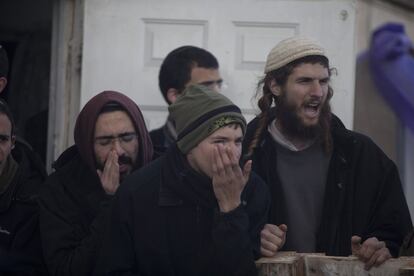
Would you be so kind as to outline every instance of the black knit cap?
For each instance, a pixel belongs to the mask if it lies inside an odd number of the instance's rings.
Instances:
[[[204,86],[200,85],[191,85],[185,89],[181,95],[177,99],[175,103],[169,106],[170,115],[175,122],[178,135],[177,142],[178,147],[182,153],[187,154],[191,149],[195,147],[203,140],[218,129],[226,125],[235,123],[240,125],[244,134],[246,127],[246,122],[239,108],[235,105],[226,97],[223,94],[215,92]]]

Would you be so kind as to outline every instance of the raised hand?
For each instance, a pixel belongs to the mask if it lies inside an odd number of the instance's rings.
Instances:
[[[118,156],[115,150],[111,150],[105,163],[105,165],[103,171],[102,171],[98,169],[97,173],[99,177],[103,188],[107,194],[111,195],[115,194],[115,193],[119,186],[120,182],[119,167],[118,160]]]
[[[250,176],[252,160],[250,160],[244,165],[243,170],[240,167],[238,158],[235,155],[229,148],[219,144],[214,149],[214,158],[212,166],[213,175],[212,178],[214,192],[218,202],[221,212],[228,212],[238,207],[241,201],[241,194]]]

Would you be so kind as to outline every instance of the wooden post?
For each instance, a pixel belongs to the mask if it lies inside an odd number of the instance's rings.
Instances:
[[[305,276],[304,272],[304,268],[303,259],[300,255],[293,252],[279,252],[275,257],[269,258],[263,258],[259,259],[256,263],[258,270],[260,276],[275,276],[282,275],[301,276]]]

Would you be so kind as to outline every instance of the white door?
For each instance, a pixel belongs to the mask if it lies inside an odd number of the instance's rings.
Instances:
[[[221,73],[227,85],[223,93],[240,106],[248,119],[253,118],[255,111],[252,99],[257,81],[262,74],[267,53],[281,39],[297,34],[313,37],[321,42],[326,48],[331,61],[331,65],[337,69],[338,75],[333,77],[335,93],[333,100],[333,111],[341,117],[347,127],[352,127],[354,87],[354,39],[355,0],[288,1],[268,0],[137,0],[85,0],[81,96],[80,103],[82,107],[94,95],[101,91],[110,89],[122,92],[134,99],[143,111],[149,128],[152,129],[163,124],[166,117],[166,106],[158,88],[158,74],[159,66],[167,53],[177,47],[188,44],[206,48],[219,59]]]

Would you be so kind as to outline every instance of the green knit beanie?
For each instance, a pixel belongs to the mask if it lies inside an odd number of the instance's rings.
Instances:
[[[178,134],[177,141],[178,147],[183,154],[187,154],[190,150],[198,145],[202,141],[218,129],[224,126],[235,123],[240,125],[244,135],[246,127],[246,122],[239,108],[235,105],[226,97],[223,94],[213,91],[206,87],[201,85],[191,85],[185,89],[181,95],[177,99],[175,103],[169,106],[170,117],[174,120]]]

